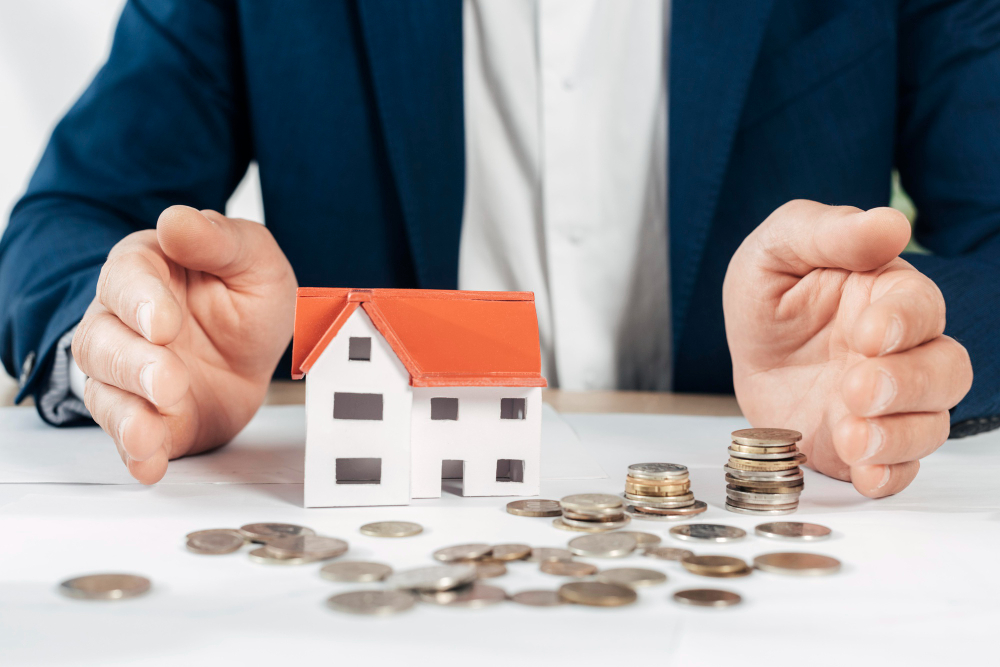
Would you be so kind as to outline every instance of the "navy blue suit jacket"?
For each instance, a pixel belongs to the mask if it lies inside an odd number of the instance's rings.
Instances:
[[[298,0],[292,4],[254,0],[131,0],[124,10],[108,62],[57,128],[0,244],[0,354],[9,373],[23,375],[23,394],[36,390],[57,339],[83,316],[108,251],[123,235],[154,226],[159,213],[172,203],[221,210],[252,159],[259,163],[267,223],[304,285],[455,288],[464,181],[461,0]],[[941,286],[948,306],[948,332],[969,348],[976,376],[972,391],[953,413],[953,435],[1000,424],[1000,357],[993,339],[1000,322],[1000,3],[990,0],[674,0],[670,44],[670,256],[675,387],[678,391],[731,392],[731,365],[723,328],[721,286],[728,261],[742,239],[777,206],[795,197],[868,208],[887,204],[894,165],[919,211],[915,238],[934,255],[907,257]]]

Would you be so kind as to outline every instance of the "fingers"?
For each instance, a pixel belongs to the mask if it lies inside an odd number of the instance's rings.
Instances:
[[[944,332],[946,318],[944,298],[936,284],[921,273],[908,269],[903,271],[889,271],[881,277],[892,281],[891,286],[862,312],[854,326],[853,335],[853,348],[870,357],[888,354],[913,348],[939,336]],[[898,274],[898,279],[891,274]]]
[[[154,233],[132,235],[114,247],[102,269],[97,288],[97,298],[104,307],[134,331],[157,345],[167,345],[176,338],[182,323],[182,310],[168,284],[169,275],[163,275],[148,257],[146,253],[159,253]]]
[[[144,484],[153,484],[162,478],[167,468],[168,430],[161,415],[147,402],[133,394],[90,378],[86,384],[84,400],[94,419],[113,439],[124,463],[133,477]]]
[[[182,360],[170,348],[152,344],[129,329],[116,317],[98,305],[92,305],[78,326],[73,338],[72,349],[74,359],[84,373],[104,384],[111,385],[146,399],[154,405],[164,409],[176,404],[187,391],[189,383],[188,371]]]
[[[201,211],[185,206],[172,206],[161,214],[157,224],[157,236],[160,245],[168,257],[186,268],[215,275],[234,287],[251,287],[294,278],[290,265],[271,234],[263,225],[245,220],[231,219],[212,211]]]
[[[898,256],[909,240],[910,226],[904,215],[892,208],[877,208],[867,211],[845,206],[829,206],[806,200],[795,200],[784,205],[771,214],[749,238],[754,240],[754,245],[761,253],[764,267],[773,271],[803,276],[816,268],[838,268],[854,271],[868,271],[876,269]]]
[[[842,460],[851,467],[862,465],[868,466],[901,463],[918,460],[932,453],[947,440],[950,429],[950,416],[948,410],[931,413],[908,413],[865,419],[849,416],[840,421],[833,432],[834,448]]]
[[[897,413],[945,411],[955,406],[971,388],[973,373],[969,354],[962,345],[948,336],[940,336],[931,341],[904,352],[866,359],[858,363],[846,372],[842,384],[843,399],[853,415],[860,417],[870,417]]]
[[[920,468],[919,460],[899,464],[887,465],[857,466],[851,469],[851,480],[856,489],[862,494],[870,498],[880,498],[898,493],[908,486],[916,476]]]

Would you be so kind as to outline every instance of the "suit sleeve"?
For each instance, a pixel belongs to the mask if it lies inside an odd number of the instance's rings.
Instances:
[[[154,227],[160,211],[173,204],[221,210],[250,163],[251,154],[236,11],[228,2],[204,0],[129,0],[121,15],[108,61],[85,92],[57,126],[23,197],[15,206],[0,244],[0,357],[9,374],[22,377],[18,401],[28,394],[36,394],[52,363],[53,349],[62,335],[76,325],[93,297],[100,269],[113,245],[129,233]]]
[[[896,160],[904,187],[913,199],[919,214],[914,227],[915,239],[932,253],[928,255],[910,255],[905,258],[936,282],[944,294],[947,310],[947,333],[967,347],[971,357],[975,377],[970,393],[952,412],[952,437],[960,437],[1000,426],[1000,351],[995,334],[1000,327],[1000,2],[919,0],[901,4],[899,43],[900,77]]]

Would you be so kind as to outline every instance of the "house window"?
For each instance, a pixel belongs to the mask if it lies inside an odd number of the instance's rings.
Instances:
[[[442,397],[435,397],[430,400],[431,408],[431,420],[458,420],[458,398]]]
[[[381,458],[336,458],[335,463],[336,484],[380,484],[381,478]]]
[[[354,361],[370,361],[371,351],[371,337],[349,337],[349,360]]]
[[[335,392],[334,397],[334,403],[333,418],[341,420],[383,420],[383,398],[381,394]]]
[[[501,398],[501,419],[517,419],[521,420],[525,419],[526,409],[526,398]]]
[[[496,482],[523,482],[524,478],[524,460],[500,459],[497,461],[496,474]]]

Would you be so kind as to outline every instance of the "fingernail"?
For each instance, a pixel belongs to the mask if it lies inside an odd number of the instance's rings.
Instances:
[[[117,430],[118,442],[124,449],[124,436],[125,430],[130,418],[126,416],[120,423]]]
[[[884,441],[884,434],[882,428],[872,421],[867,421],[868,439],[866,449],[862,457],[855,463],[861,463],[869,459],[877,453],[881,448]]]
[[[874,397],[871,404],[869,414],[875,415],[886,409],[894,398],[897,392],[897,387],[896,382],[893,376],[883,369],[879,369]]]
[[[896,316],[891,316],[885,332],[880,355],[885,355],[895,350],[900,344],[903,332],[900,319]]]
[[[887,465],[884,467],[884,471],[882,479],[879,484],[875,488],[875,490],[881,489],[883,487],[888,483],[891,477],[891,467]]]
[[[150,362],[143,366],[140,372],[140,384],[148,399],[155,405],[156,405],[152,390],[153,368],[155,362]]]
[[[137,308],[137,322],[140,330],[145,338],[150,339],[151,323],[153,307],[151,302],[147,301],[142,301]]]

